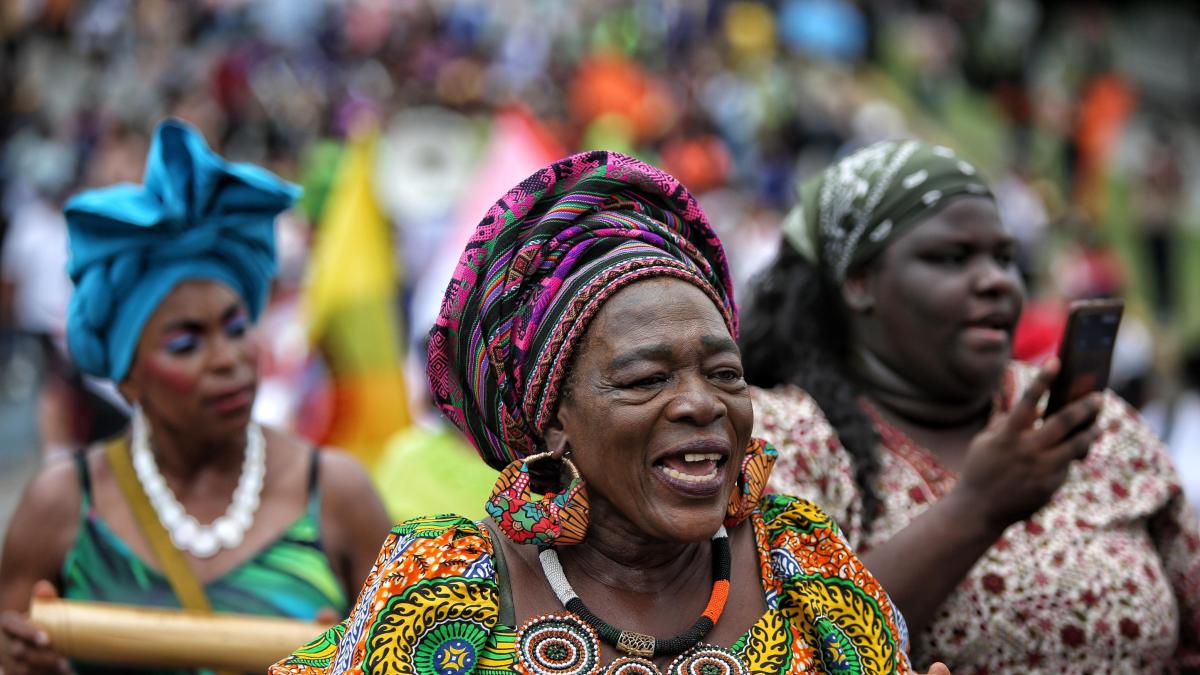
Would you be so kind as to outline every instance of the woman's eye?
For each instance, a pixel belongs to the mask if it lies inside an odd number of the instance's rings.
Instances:
[[[239,337],[243,335],[247,332],[249,326],[249,322],[247,318],[243,316],[240,316],[229,321],[226,325],[226,331],[229,336]]]
[[[962,253],[938,253],[925,256],[926,261],[936,265],[947,266],[960,266],[966,262],[966,255]]]
[[[196,349],[199,343],[198,339],[195,335],[189,334],[182,334],[169,339],[165,344],[165,348],[168,353],[175,355],[180,355],[188,353]]]
[[[728,383],[732,383],[741,381],[743,377],[742,373],[733,369],[723,369],[714,373],[713,378],[721,382]]]
[[[1015,263],[1015,255],[1010,251],[1003,251],[995,254],[994,258],[997,263],[1002,266],[1007,267]]]
[[[649,388],[658,386],[667,381],[667,375],[654,375],[638,379],[631,383],[630,387],[637,388]]]

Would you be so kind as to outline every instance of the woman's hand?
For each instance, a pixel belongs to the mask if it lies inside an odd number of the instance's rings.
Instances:
[[[1007,527],[1036,513],[1064,482],[1072,460],[1083,458],[1099,434],[1094,421],[1100,412],[1102,395],[1094,394],[1075,401],[1039,424],[1038,403],[1059,371],[1058,362],[1050,362],[1008,413],[994,415],[988,425],[969,443],[959,481],[950,492],[889,539],[860,556],[904,614],[912,635],[918,635],[932,621],[945,599]]]
[[[50,645],[49,636],[41,629],[30,622],[26,616],[12,611],[7,611],[0,614],[0,631],[3,635],[3,651],[4,675],[19,675],[53,673],[59,674],[72,672],[69,662],[66,658],[54,652]],[[56,598],[58,593],[50,582],[41,579],[33,586],[32,598]]]
[[[1046,504],[1064,481],[1072,461],[1085,458],[1089,447],[1101,434],[1095,423],[1101,409],[1103,394],[1094,393],[1073,402],[1039,424],[1038,402],[1048,390],[1060,367],[1056,359],[1042,368],[1035,380],[1008,414],[994,415],[987,427],[974,438],[968,448],[960,481],[949,497],[957,497],[962,507],[979,515],[984,525],[998,533],[1011,524],[1028,518]]]
[[[929,672],[923,675],[951,675],[951,672],[946,665],[940,662],[936,662],[930,667]]]

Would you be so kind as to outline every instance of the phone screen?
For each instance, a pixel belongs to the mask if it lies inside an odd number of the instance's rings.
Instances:
[[[1045,415],[1049,416],[1071,402],[1092,392],[1102,390],[1107,387],[1113,351],[1124,306],[1121,300],[1091,300],[1072,303],[1065,333],[1059,352],[1061,366],[1060,373],[1050,387],[1050,396]]]

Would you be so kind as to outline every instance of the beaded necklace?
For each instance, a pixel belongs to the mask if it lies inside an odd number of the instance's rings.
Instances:
[[[266,467],[266,442],[258,424],[250,423],[246,431],[247,438],[242,470],[230,504],[225,513],[209,525],[202,524],[182,506],[158,469],[149,440],[149,428],[142,409],[137,406],[132,417],[131,450],[132,462],[138,479],[155,513],[176,547],[199,558],[211,558],[224,549],[233,549],[241,544],[247,531],[252,527],[256,512],[260,505]]]
[[[725,607],[730,587],[731,558],[729,541],[725,527],[721,526],[713,538],[713,587],[705,610],[688,631],[676,637],[663,639],[631,631],[626,631],[615,628],[594,614],[577,595],[566,578],[556,551],[550,547],[543,547],[539,552],[539,558],[543,571],[555,594],[565,608],[582,619],[595,630],[599,637],[622,653],[635,657],[651,658],[659,656],[680,654],[700,644],[719,619]]]

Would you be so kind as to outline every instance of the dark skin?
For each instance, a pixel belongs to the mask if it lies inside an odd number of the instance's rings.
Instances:
[[[737,348],[714,304],[704,293],[686,282],[665,278],[636,282],[613,295],[595,316],[575,356],[570,386],[544,438],[549,451],[570,454],[586,482],[591,506],[587,537],[581,544],[560,549],[560,559],[569,582],[591,610],[615,627],[668,638],[687,631],[704,610],[712,587],[712,534],[720,527],[753,426],[753,412]],[[728,646],[745,633],[766,611],[752,526],[744,522],[729,530],[732,559],[730,600],[706,642]],[[546,580],[534,547],[517,545],[502,536],[496,538],[507,560],[516,624],[563,609]],[[662,458],[678,448],[698,443],[721,449],[720,486],[706,497],[685,493],[661,478]],[[610,645],[601,643],[602,663],[622,656]],[[930,673],[948,675],[949,671],[937,663]],[[655,663],[664,668],[672,658],[660,656]]]
[[[151,430],[151,443],[160,472],[186,510],[204,524],[224,513],[239,478],[257,377],[257,350],[240,296],[218,281],[186,281],[164,299],[144,327],[128,377],[118,386],[125,397],[143,407]],[[77,470],[71,461],[48,466],[31,481],[11,522],[0,567],[0,626],[4,639],[5,673],[63,672],[67,661],[52,650],[44,633],[26,619],[32,595],[53,597],[61,586],[60,569],[77,536],[81,495]],[[380,543],[391,525],[367,475],[354,460],[338,452],[320,453],[321,528],[324,548],[348,598],[353,598],[374,561]],[[264,428],[267,467],[260,506],[242,544],[205,559],[183,555],[202,584],[218,578],[257,555],[303,514],[307,504],[310,445],[279,431]],[[87,454],[95,512],[138,557],[158,569],[155,557],[117,486],[102,448],[94,447]],[[331,607],[319,617],[327,622],[339,618]]]
[[[575,356],[570,388],[545,436],[548,450],[569,452],[586,482],[591,506],[587,538],[579,545],[560,549],[560,558],[569,581],[591,609],[615,627],[669,638],[686,631],[703,611],[712,587],[711,535],[721,526],[728,498],[736,482],[736,472],[750,439],[754,415],[737,348],[712,300],[692,285],[675,279],[653,279],[634,283],[612,296],[595,316]],[[751,526],[744,524],[730,529],[732,599],[707,641],[730,645],[766,611]],[[688,496],[659,478],[656,458],[682,445],[699,441],[722,447],[721,488],[707,497]],[[545,578],[533,547],[516,545],[502,538],[518,624],[542,614],[564,611]],[[621,656],[610,645],[601,644],[605,662]]]
[[[1100,435],[1093,422],[1100,411],[1101,395],[1082,398],[1041,422],[1038,403],[1059,370],[1056,360],[1043,366],[1034,383],[1007,413],[991,410],[1011,356],[1011,337],[1025,294],[1012,258],[1013,242],[990,199],[963,196],[893,241],[871,264],[853,274],[843,286],[843,298],[851,313],[852,369],[862,391],[887,420],[930,451],[960,479],[950,492],[888,541],[860,555],[902,611],[914,635],[926,627],[949,594],[1008,526],[1034,515],[1064,482],[1072,461],[1085,457],[1088,448]]]

